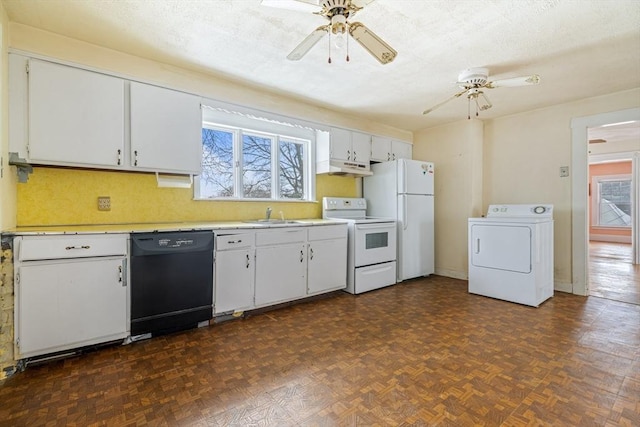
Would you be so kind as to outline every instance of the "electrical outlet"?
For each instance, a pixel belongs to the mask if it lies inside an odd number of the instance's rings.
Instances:
[[[110,211],[111,207],[110,196],[101,196],[99,197],[98,198],[98,210],[101,211]]]
[[[560,177],[569,177],[569,166],[561,166],[560,169]]]

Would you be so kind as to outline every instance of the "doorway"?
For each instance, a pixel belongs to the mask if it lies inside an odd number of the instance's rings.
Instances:
[[[600,127],[609,124],[640,120],[640,107],[630,109],[584,117],[574,118],[571,123],[572,131],[572,260],[572,293],[580,295],[589,295],[589,275],[588,268],[589,264],[588,211],[588,151],[587,147],[588,135],[588,128]],[[631,237],[637,248],[640,233],[636,232]],[[634,200],[638,200],[637,194],[639,185],[633,189],[634,195]],[[633,172],[638,177],[638,161]],[[637,223],[639,215],[635,215],[636,224],[634,228],[638,230]],[[639,261],[637,252],[634,256],[634,262]]]
[[[632,188],[638,187],[638,178],[633,173],[633,163],[640,149],[640,121],[626,123],[610,124],[588,129],[588,160],[589,175],[588,190],[589,196],[588,215],[588,289],[589,295],[629,303],[640,304],[640,265],[634,262],[634,254],[638,252],[633,243],[634,226],[638,223],[633,219],[638,212],[638,199],[633,197]]]

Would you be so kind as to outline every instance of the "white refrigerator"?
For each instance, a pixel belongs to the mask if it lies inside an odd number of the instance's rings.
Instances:
[[[363,178],[363,193],[367,203],[367,215],[378,217],[387,217],[396,218],[398,227],[397,246],[398,281],[434,274],[434,163],[405,159],[400,159],[395,161],[378,163],[371,166],[372,176]]]

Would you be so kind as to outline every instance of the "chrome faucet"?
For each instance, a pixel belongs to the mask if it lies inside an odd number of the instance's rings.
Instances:
[[[268,221],[270,218],[272,212],[272,208],[271,207],[267,207],[266,212],[266,220]]]

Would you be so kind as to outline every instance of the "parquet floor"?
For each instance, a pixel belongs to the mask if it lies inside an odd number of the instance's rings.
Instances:
[[[589,244],[589,295],[636,304],[640,304],[640,265],[632,265],[632,248],[630,244],[592,241]]]
[[[355,296],[346,293],[200,329],[121,346],[114,346],[77,357],[29,368],[5,380],[0,387],[0,424],[15,426],[65,425],[274,426],[640,426],[640,306],[601,298],[559,293],[536,309],[467,293],[467,282],[434,276]]]

